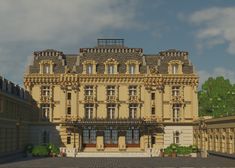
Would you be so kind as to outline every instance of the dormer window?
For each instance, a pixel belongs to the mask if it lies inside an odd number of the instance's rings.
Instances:
[[[117,70],[118,62],[115,60],[111,58],[109,59],[105,62],[104,61],[105,69],[105,74],[117,74]]]
[[[179,65],[177,64],[173,64],[172,67],[172,74],[178,74],[178,69]]]
[[[108,67],[108,74],[114,74],[114,65],[112,64],[110,64],[106,67]]]
[[[92,74],[93,72],[93,65],[91,64],[87,64],[86,67],[86,74]]]
[[[135,66],[137,65],[133,64],[130,64],[129,67],[129,74],[135,74]]]
[[[83,74],[96,74],[96,62],[93,60],[87,60],[82,63],[83,65]]]
[[[43,73],[49,74],[50,72],[50,65],[48,64],[44,64],[43,67]]]
[[[168,65],[168,73],[171,74],[182,74],[183,72],[182,71],[182,67],[183,63],[179,60],[173,60],[169,62]]]
[[[126,73],[129,74],[139,74],[139,65],[140,63],[136,60],[129,60],[125,63],[126,65]]]
[[[52,74],[53,73],[53,69],[54,63],[53,64],[52,60],[43,60],[39,63],[40,67],[40,73],[43,74]]]

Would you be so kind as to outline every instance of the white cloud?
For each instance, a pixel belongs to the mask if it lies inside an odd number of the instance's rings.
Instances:
[[[235,7],[214,7],[206,9],[195,12],[190,16],[188,17],[188,21],[194,25],[199,27],[199,29],[196,33],[196,36],[198,40],[198,43],[201,43],[199,49],[203,49],[200,47],[214,47],[212,46],[228,43],[228,45],[227,52],[231,54],[235,54]]]
[[[16,41],[20,40],[27,41],[37,40],[41,41],[52,40],[56,37],[59,37],[64,40],[76,40],[89,33],[94,33],[106,28],[127,28],[133,24],[135,24],[133,20],[135,16],[136,2],[134,1],[94,0],[67,0],[69,1],[61,0],[39,0],[41,1],[23,0],[16,1],[10,0],[0,1],[0,23],[1,21],[0,34],[1,38],[8,41]]]
[[[213,77],[222,76],[226,79],[229,79],[231,83],[235,83],[235,72],[232,70],[221,67],[216,67],[218,68],[214,68],[211,72],[205,71],[207,70],[202,70],[198,71],[199,77],[200,77],[199,82],[200,88],[201,86],[209,77]]]
[[[109,29],[113,30],[122,29],[120,30],[134,28],[143,26],[136,17],[140,3],[138,0],[62,0],[16,0],[1,0],[0,3],[0,54],[0,72],[7,78],[19,83],[22,81],[25,64],[27,63],[28,55],[35,50],[44,48],[61,48],[77,46],[79,49],[79,45],[86,39],[95,39],[101,31]]]

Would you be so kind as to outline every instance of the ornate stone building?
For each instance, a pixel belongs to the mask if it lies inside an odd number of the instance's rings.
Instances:
[[[38,111],[36,106],[36,102],[32,99],[31,95],[24,89],[8,80],[7,80],[0,76],[0,156],[10,154],[24,149],[25,145],[29,143],[28,139],[30,137],[28,133],[29,128],[32,122],[38,122]]]
[[[81,48],[79,54],[64,54],[63,52],[50,49],[33,53],[33,61],[25,74],[24,79],[25,88],[29,91],[37,102],[41,112],[40,121],[41,125],[36,129],[32,130],[33,137],[32,141],[40,143],[40,134],[36,134],[37,131],[47,130],[48,134],[48,141],[56,141],[59,145],[68,148],[75,148],[81,151],[145,151],[150,148],[156,151],[172,143],[176,143],[184,145],[189,145],[193,144],[193,122],[198,118],[198,104],[197,95],[198,77],[194,70],[193,66],[188,58],[188,52],[173,49],[150,55],[143,53],[143,49],[125,47],[123,39],[98,39],[98,43],[96,47],[92,48]],[[46,126],[48,122],[50,122],[50,127]],[[55,139],[53,134],[57,134]]]

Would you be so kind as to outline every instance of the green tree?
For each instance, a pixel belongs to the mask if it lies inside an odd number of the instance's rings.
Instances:
[[[199,95],[199,116],[203,116],[208,115],[216,117],[228,115],[235,114],[235,85],[231,84],[229,80],[225,80],[222,76],[214,78],[210,77],[202,86],[202,88],[199,92],[198,97]]]

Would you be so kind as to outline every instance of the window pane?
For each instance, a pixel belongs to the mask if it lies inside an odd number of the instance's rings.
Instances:
[[[127,130],[126,133],[126,144],[132,144],[132,130]]]
[[[178,64],[173,64],[172,67],[172,72],[173,74],[177,74],[178,72]]]
[[[113,74],[114,72],[114,65],[108,65],[108,74]]]
[[[118,144],[118,131],[116,130],[112,130],[112,143],[114,144]]]
[[[135,72],[135,65],[134,64],[130,64],[129,67],[129,72],[130,74],[134,74]]]
[[[104,136],[105,140],[105,144],[110,144],[111,142],[111,136],[110,138],[111,134],[110,135],[111,131],[109,130],[105,130],[104,132],[105,134],[105,138]]]
[[[89,144],[89,130],[85,129],[83,131],[83,143],[85,144]]]
[[[67,99],[70,100],[71,100],[71,93],[67,93]]]
[[[133,135],[134,139],[134,144],[139,144],[139,130],[135,129],[134,132],[134,137]]]
[[[92,144],[96,144],[96,130],[90,130],[90,143]]]
[[[93,70],[93,65],[91,64],[87,64],[86,67],[86,73],[88,74],[92,74]]]
[[[151,93],[151,100],[155,100],[155,93]]]

